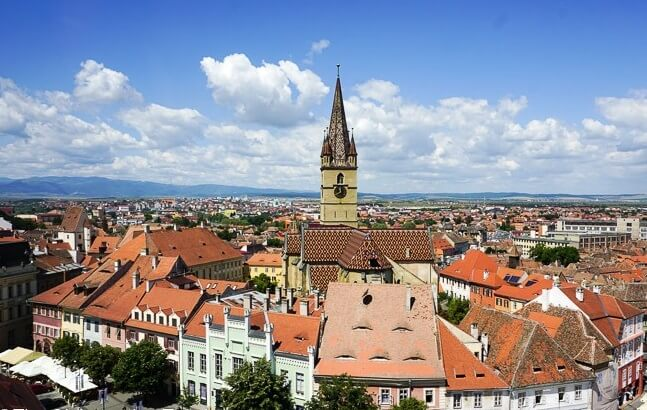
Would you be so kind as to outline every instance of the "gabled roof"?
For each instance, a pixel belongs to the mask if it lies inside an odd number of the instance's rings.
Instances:
[[[582,312],[560,307],[550,306],[547,311],[543,311],[540,303],[532,303],[525,306],[517,313],[521,316],[540,323],[550,335],[572,359],[589,367],[593,367],[610,362],[607,353],[612,346],[594,325]]]
[[[499,288],[502,284],[502,280],[497,275],[498,266],[495,261],[479,250],[469,250],[465,255],[463,259],[457,260],[442,270],[441,274],[452,278],[461,280],[472,284],[476,284],[493,288]]]
[[[369,378],[422,379],[444,379],[441,357],[437,347],[436,317],[431,286],[411,286],[388,284],[366,284],[330,283],[328,286],[326,312],[327,318],[319,353],[319,361],[315,373],[320,376],[329,376],[347,373],[352,377]]]
[[[274,312],[268,312],[269,322],[273,324],[273,337],[275,350],[279,352],[288,353],[303,356],[308,356],[308,346],[316,347],[318,343],[319,332],[319,328],[321,321],[319,317],[307,316]]]
[[[366,233],[359,231],[353,231],[349,239],[347,244],[339,258],[339,263],[344,269],[351,270],[368,271],[389,269],[392,267],[379,248],[377,248],[372,240],[370,232]]]
[[[74,206],[70,206],[66,211],[60,226],[61,232],[78,232],[82,230],[85,222],[87,218],[86,218],[83,207]]]
[[[165,256],[181,256],[188,267],[192,267],[209,263],[230,260],[241,259],[242,255],[235,249],[226,242],[217,237],[214,233],[204,228],[193,228],[176,231],[174,230],[165,230],[155,231],[145,234],[147,238],[147,246],[152,254],[160,253]]]
[[[472,353],[463,343],[454,336],[446,324],[442,320],[438,320],[438,326],[441,343],[441,347],[445,376],[447,380],[447,390],[451,391],[462,390],[481,390],[507,388],[508,386],[495,372],[483,363],[476,357]]]
[[[598,294],[587,289],[582,289],[584,297],[582,301],[578,300],[576,295],[577,289],[575,286],[561,286],[561,291],[587,316],[600,331],[610,343],[617,347],[620,343],[620,332],[622,320],[634,317],[643,313],[642,311],[612,296],[602,294]]]
[[[31,298],[30,301],[33,303],[45,304],[55,306],[59,304],[62,300],[72,292],[75,284],[83,282],[88,277],[89,273],[84,273],[45,291]]]
[[[121,238],[114,236],[97,236],[90,246],[88,253],[97,253],[109,254],[113,252],[117,247],[121,239]],[[106,248],[101,253],[102,247]]]
[[[282,266],[282,261],[281,254],[275,253],[266,253],[258,252],[253,255],[246,263],[250,266],[263,266],[261,267],[269,266],[278,267]]]
[[[459,326],[464,332],[470,332],[471,324],[476,324],[481,335],[487,333],[489,341],[489,351],[485,363],[496,371],[504,381],[514,388],[562,382],[571,382],[591,379],[593,374],[584,370],[549,336],[544,327],[537,322],[507,313],[478,305],[473,305]]]

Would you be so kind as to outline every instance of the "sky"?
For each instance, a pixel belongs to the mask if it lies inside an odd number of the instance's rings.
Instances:
[[[340,64],[347,119],[357,142],[360,191],[377,193],[510,191],[536,193],[616,194],[647,193],[647,2],[549,1],[429,2],[355,1],[351,2],[137,1],[0,1],[0,139],[0,177],[19,178],[44,175],[93,176],[183,184],[211,183],[317,191],[319,186],[319,151],[329,118],[336,75],[336,64]]]

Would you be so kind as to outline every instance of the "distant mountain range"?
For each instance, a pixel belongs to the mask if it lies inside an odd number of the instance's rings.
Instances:
[[[20,179],[0,178],[0,198],[140,198],[163,197],[203,197],[226,196],[255,196],[297,198],[318,198],[320,193],[313,191],[304,191],[211,184],[189,185],[178,185],[141,181],[121,180],[98,177],[63,177],[50,176],[46,177],[35,177]],[[393,194],[360,193],[360,200],[416,200],[425,199],[438,200],[447,199],[451,200],[520,201],[556,201],[577,202],[581,201],[622,202],[647,202],[647,194],[593,195],[551,194],[532,194],[516,192],[478,192],[474,193],[415,193]]]

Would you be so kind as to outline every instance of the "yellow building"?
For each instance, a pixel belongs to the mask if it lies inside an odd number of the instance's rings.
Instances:
[[[285,282],[283,274],[281,254],[273,253],[256,253],[249,259],[247,263],[249,267],[250,276],[252,279],[263,273],[267,276],[280,287],[285,287]]]
[[[322,145],[321,156],[321,194],[320,221],[324,224],[340,224],[357,227],[357,154],[353,135],[349,137],[344,108],[340,80],[338,76],[329,126]]]

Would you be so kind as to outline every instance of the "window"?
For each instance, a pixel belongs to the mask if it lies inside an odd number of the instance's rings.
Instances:
[[[89,331],[91,330],[91,323],[90,321],[86,321],[86,330]]]
[[[381,390],[380,388],[380,404],[390,404],[391,400],[391,398],[390,389],[386,388],[382,388]]]
[[[526,405],[526,394],[523,392],[522,392],[518,394],[518,406],[519,408],[527,406]]]
[[[190,380],[188,382],[188,388],[190,395],[195,395],[195,382]]]
[[[98,333],[99,331],[99,322],[97,321],[98,322],[94,322],[94,331]]]
[[[146,314],[146,321],[148,322],[152,322],[152,318],[151,314]]]
[[[71,317],[70,313],[67,313],[67,311],[64,315],[64,321],[69,322],[71,321]]]
[[[409,389],[405,388],[401,388],[400,390],[399,388],[399,401],[401,401],[407,399],[409,396]]]
[[[206,373],[207,366],[206,363],[206,354],[200,354],[200,372],[202,373]]]
[[[121,330],[122,329],[118,328],[116,330],[116,338],[119,342],[121,339]]]
[[[135,320],[139,320],[139,313],[140,312],[136,311],[133,313],[134,317]]]
[[[106,337],[110,338],[111,336],[111,329],[110,325],[106,325]]]
[[[284,387],[288,390],[290,390],[291,382],[289,378],[289,373],[287,370],[283,369],[281,371],[281,377],[283,378],[284,382]]]
[[[177,319],[178,318],[172,318],[171,320],[171,324],[173,327],[177,327],[178,326]]]
[[[295,385],[297,394],[302,395],[305,393],[304,385],[305,383],[305,378],[303,373],[296,373],[296,383]]]
[[[172,349],[170,350],[175,350],[176,348],[176,346],[175,339],[171,338],[167,338],[166,342],[167,348]]]
[[[215,377],[218,379],[222,379],[223,373],[222,375],[223,370],[222,363],[223,365],[222,358],[222,354],[220,353],[216,353],[214,358],[215,366]]]
[[[539,405],[542,404],[543,401],[542,390],[536,390],[535,393],[535,405]]]
[[[146,338],[148,342],[156,343],[157,341],[157,337],[155,335],[151,334],[147,334]]]
[[[162,324],[163,326],[164,322],[164,317],[160,315],[159,317],[158,315],[158,324]]]
[[[563,387],[559,387],[558,390],[558,398],[560,402],[563,402],[565,398],[565,388]]]
[[[234,372],[238,370],[243,364],[243,359],[239,357],[233,357],[232,365],[232,369]]]
[[[194,369],[194,352],[189,351],[188,353],[187,351],[187,364],[188,370],[193,371]]]
[[[214,392],[215,399],[215,403],[214,404],[216,409],[220,409],[221,408],[222,398],[222,391],[219,389],[215,389]]]
[[[426,402],[427,406],[431,406],[433,404],[434,400],[434,390],[432,389],[425,389],[424,394],[425,400],[425,404]]]
[[[474,395],[474,407],[477,408],[482,408],[482,393],[480,392],[475,392]]]
[[[501,407],[502,405],[502,393],[498,391],[497,391],[495,392],[494,393],[494,407]]]
[[[582,386],[580,385],[575,385],[575,400],[581,400],[582,398]]]
[[[624,387],[627,383],[627,370],[625,367],[622,371],[622,386]]]
[[[344,177],[343,173],[339,173],[337,176],[337,184],[344,184]]]
[[[462,394],[453,394],[453,408],[456,409],[460,409],[462,406]]]
[[[80,323],[80,316],[76,314],[75,313],[72,317],[73,321],[73,323],[78,324]]]
[[[200,404],[205,405],[207,404],[207,388],[206,384],[202,383],[200,385]]]

